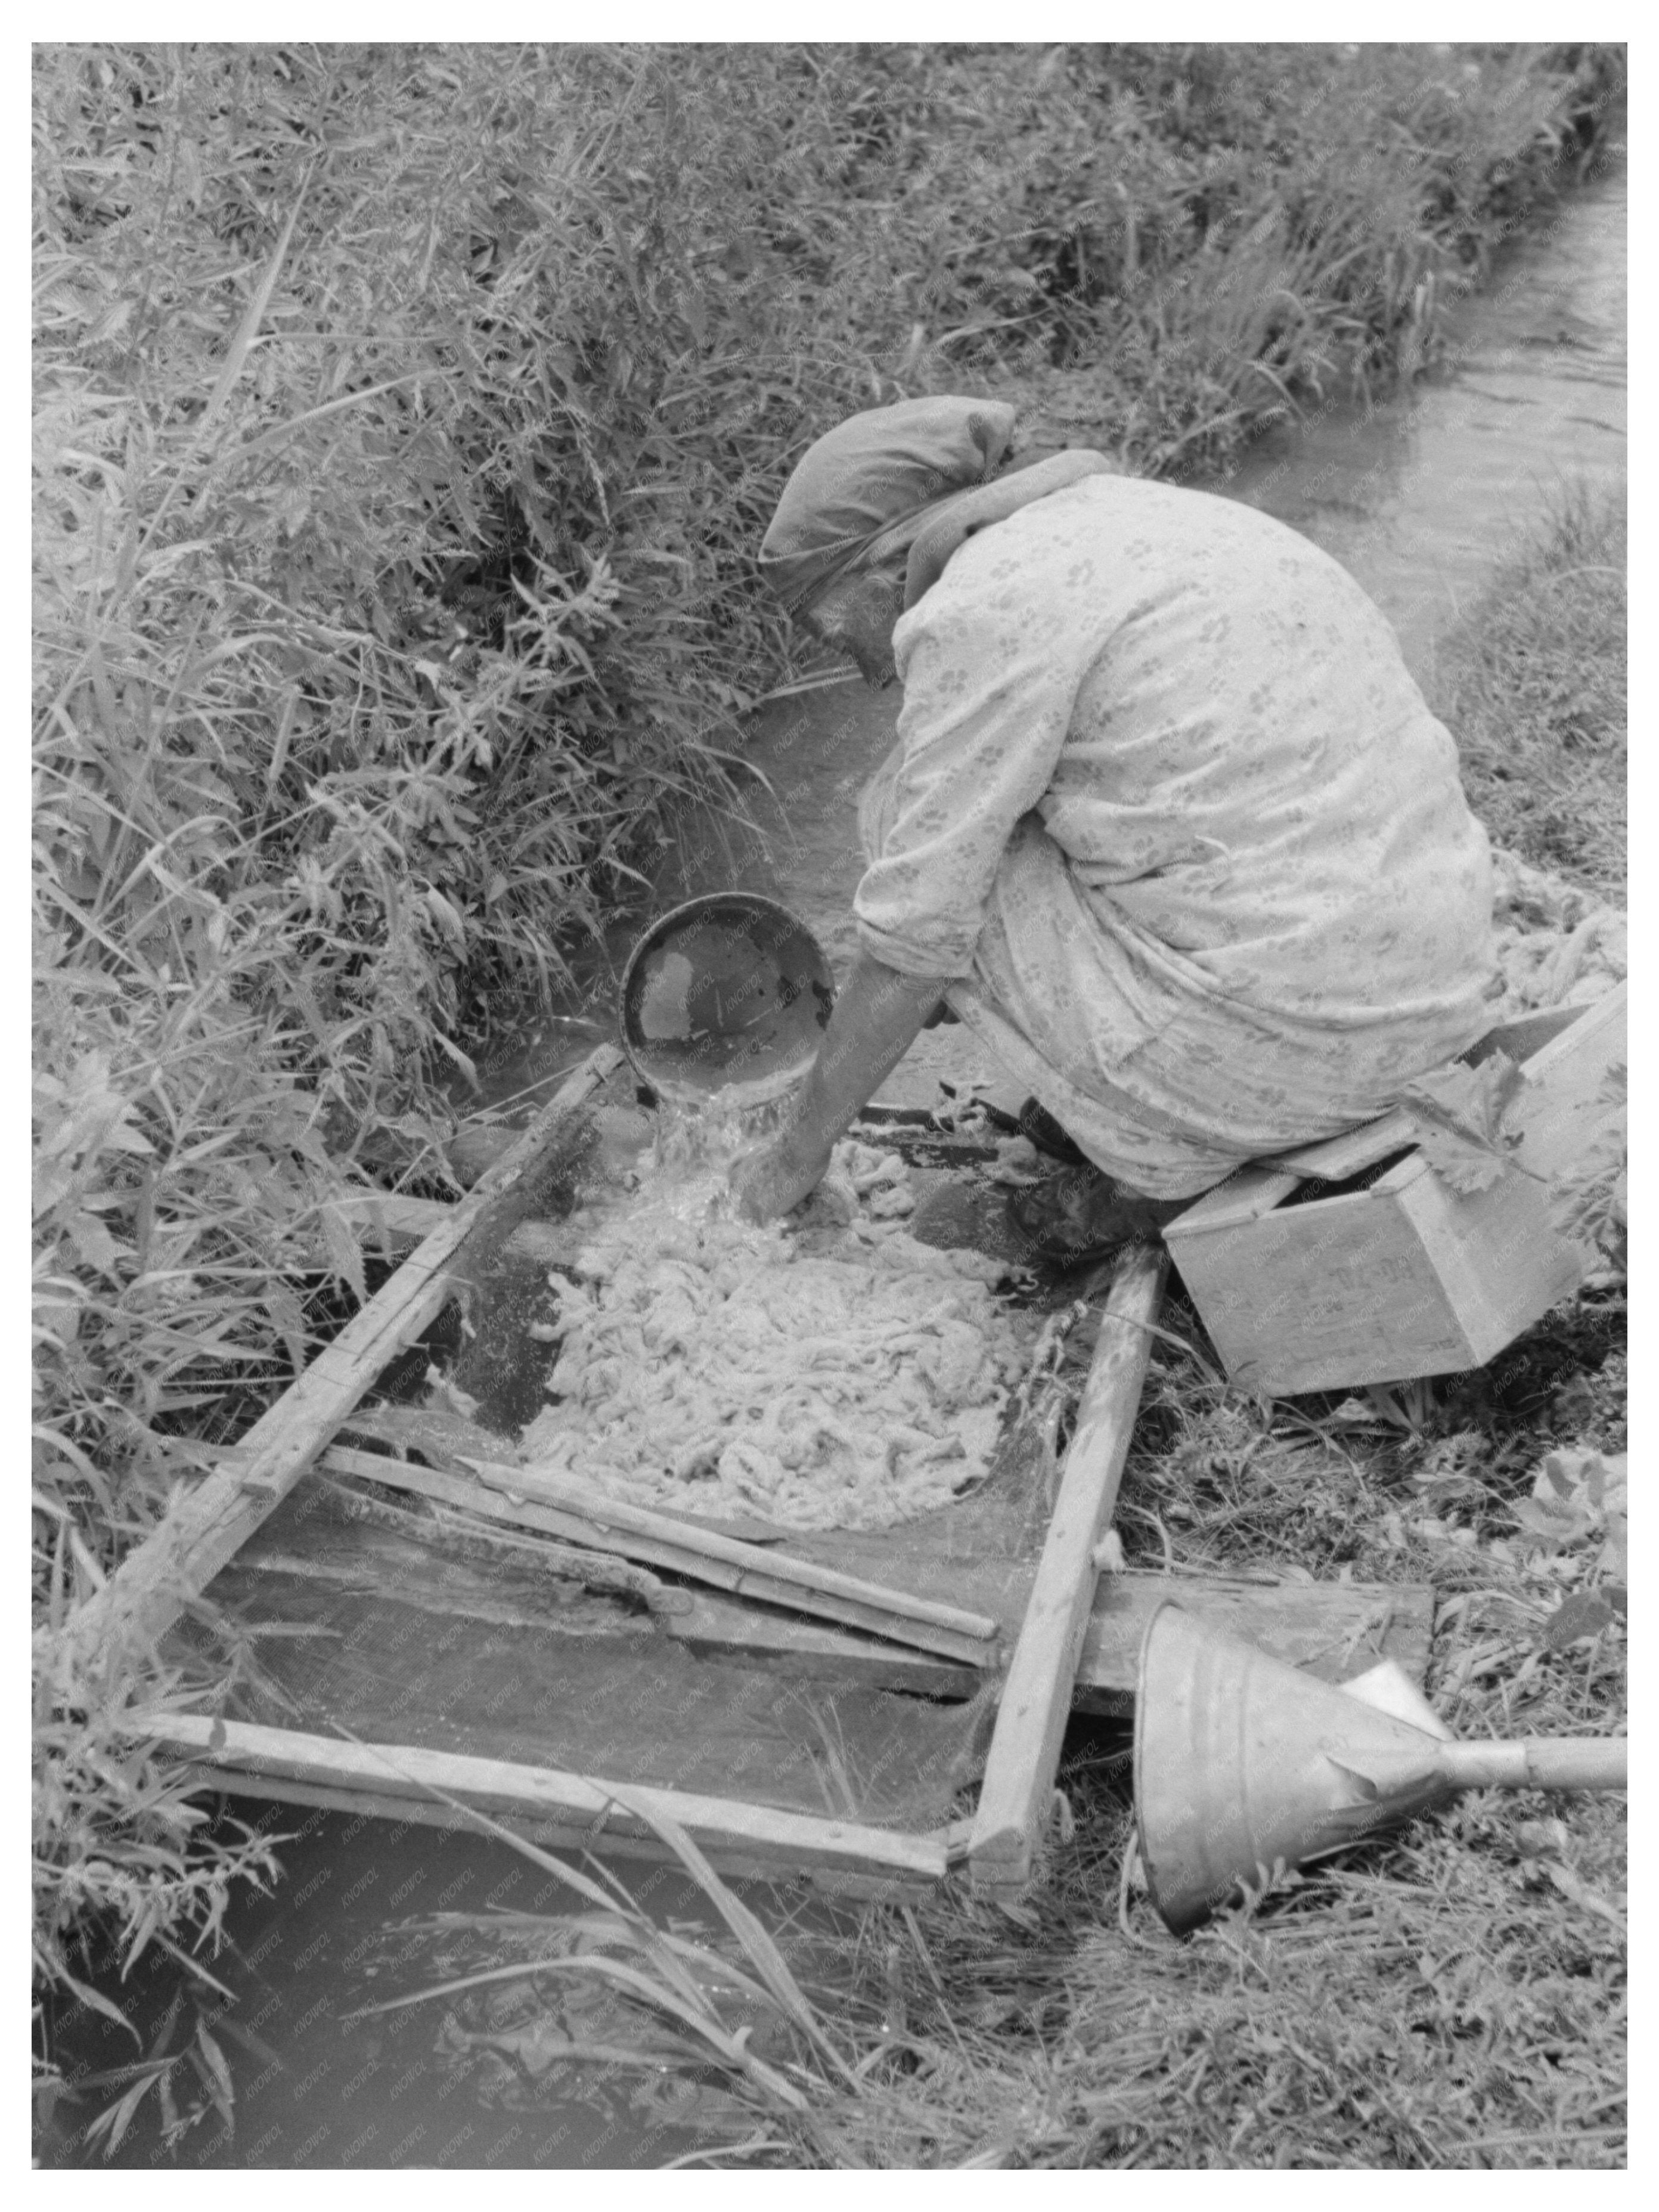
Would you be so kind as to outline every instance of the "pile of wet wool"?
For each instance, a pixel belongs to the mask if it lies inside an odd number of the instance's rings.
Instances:
[[[562,1343],[547,1387],[557,1400],[526,1429],[519,1454],[525,1465],[575,1477],[633,1504],[809,1529],[885,1528],[945,1504],[983,1478],[994,1452],[1009,1387],[1024,1370],[1033,1325],[991,1291],[1006,1267],[973,1252],[942,1251],[916,1242],[903,1224],[914,1201],[902,1160],[845,1142],[812,1204],[795,1224],[755,1227],[733,1216],[722,1173],[648,1176],[630,1203],[609,1212],[573,1264],[574,1280],[552,1277]]]

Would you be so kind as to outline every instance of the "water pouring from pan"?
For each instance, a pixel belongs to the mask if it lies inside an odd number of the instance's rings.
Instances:
[[[779,1104],[797,1089],[813,1064],[834,1005],[834,981],[828,960],[813,934],[782,904],[753,893],[719,892],[693,899],[658,918],[636,941],[625,967],[618,998],[623,1044],[640,1079],[665,1102],[693,1113],[717,1105],[722,1116]]]

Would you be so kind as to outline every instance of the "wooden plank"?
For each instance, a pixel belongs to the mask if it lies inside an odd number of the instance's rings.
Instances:
[[[720,1535],[650,1510],[596,1495],[581,1484],[531,1468],[470,1460],[465,1462],[491,1488],[543,1506],[566,1524],[556,1532],[629,1557],[644,1557],[636,1547],[641,1541],[653,1547],[650,1562],[765,1601],[846,1622],[880,1635],[983,1667],[996,1662],[999,1623],[995,1618],[892,1589],[779,1552]]]
[[[964,1702],[983,1687],[984,1670],[946,1657],[872,1638],[822,1620],[802,1619],[712,1589],[696,1592],[687,1612],[662,1619],[663,1630],[699,1657],[757,1665],[777,1675],[840,1687],[868,1688]]]
[[[414,1823],[450,1833],[481,1834],[477,1821],[439,1801],[423,1801],[283,1778],[278,1780],[222,1765],[186,1765],[177,1770],[181,1787],[191,1793],[238,1796],[378,1818],[402,1828]],[[716,1872],[727,1880],[789,1883],[826,1896],[878,1904],[921,1901],[938,1890],[934,1875],[866,1875],[825,1867],[781,1865],[750,1854],[715,1845],[705,1848],[705,1856]],[[514,1835],[546,1848],[579,1852],[596,1848],[594,1826],[505,1815],[496,1811],[489,1816]],[[605,1857],[655,1866],[679,1866],[678,1856],[657,1838],[615,1833],[606,1826],[598,1844]]]
[[[1215,1574],[1168,1576],[1134,1570],[1100,1577],[1071,1698],[1073,1711],[1125,1718],[1133,1714],[1140,1637],[1152,1609],[1169,1595],[1207,1622],[1258,1644],[1272,1656],[1335,1683],[1361,1672],[1381,1657],[1393,1658],[1420,1687],[1426,1676],[1433,1619],[1434,1593],[1428,1584],[1302,1583]],[[871,1643],[824,1625],[765,1613],[720,1595],[698,1595],[690,1612],[663,1620],[664,1629],[701,1656],[743,1658],[800,1679],[964,1700],[975,1692],[980,1679],[965,1667]]]
[[[321,1455],[317,1469],[325,1475],[368,1480],[478,1516],[503,1532],[498,1536],[465,1530],[452,1520],[424,1530],[408,1510],[370,1500],[360,1492],[341,1491],[351,1502],[352,1516],[390,1515],[404,1524],[398,1532],[410,1541],[429,1540],[448,1555],[490,1546],[502,1557],[594,1590],[608,1590],[640,1600],[651,1612],[668,1614],[690,1610],[691,1594],[667,1588],[644,1566],[587,1544],[577,1546],[546,1541],[542,1534],[528,1535],[524,1516],[465,1479],[336,1444]],[[257,1565],[270,1567],[272,1556],[262,1551]]]
[[[447,1224],[458,1209],[455,1203],[389,1193],[353,1194],[336,1202],[330,1211],[356,1235],[368,1243],[393,1247],[415,1244]],[[508,1233],[502,1248],[507,1255],[544,1264],[568,1261],[570,1238],[560,1224],[530,1219],[518,1224]],[[319,1258],[325,1250],[319,1241],[318,1248]]]
[[[319,1472],[326,1475],[368,1480],[465,1510],[508,1528],[522,1528],[559,1536],[577,1524],[575,1516],[561,1514],[527,1498],[518,1499],[483,1486],[476,1476],[337,1443],[330,1445],[318,1462]],[[646,1558],[643,1545],[627,1555],[612,1547],[599,1547],[592,1532],[584,1522],[580,1544],[593,1555]],[[677,1547],[666,1543],[659,1547],[665,1565]],[[745,1536],[740,1540],[760,1547],[759,1540]],[[766,1544],[780,1540],[768,1535]]]
[[[1207,1624],[1256,1644],[1271,1656],[1334,1684],[1347,1680],[1383,1658],[1394,1659],[1419,1688],[1425,1683],[1431,1651],[1435,1601],[1431,1585],[1281,1582],[1225,1573],[1166,1575],[1133,1571],[1102,1577],[1078,1669],[1074,1710],[1127,1717],[1133,1713],[1140,1644],[1146,1622],[1158,1604],[1170,1596]]]
[[[279,1785],[295,1784],[368,1795],[397,1808],[394,1817],[419,1818],[438,1791],[495,1817],[538,1820],[563,1827],[591,1844],[596,1837],[656,1840],[648,1821],[627,1808],[630,1802],[677,1822],[703,1848],[735,1854],[753,1866],[782,1873],[820,1869],[860,1876],[933,1882],[944,1878],[946,1857],[941,1839],[654,1786],[615,1784],[558,1771],[405,1745],[370,1745],[199,1715],[136,1711],[121,1718],[123,1731],[187,1756],[222,1789],[231,1786],[219,1769],[235,1775],[238,1786],[282,1794]]]
[[[1388,1157],[1391,1153],[1417,1144],[1417,1127],[1411,1115],[1405,1109],[1397,1109],[1376,1121],[1329,1139],[1274,1156],[1271,1164],[1275,1169],[1290,1170],[1303,1180],[1316,1179],[1332,1183],[1344,1181]]]
[[[514,1192],[583,1104],[623,1060],[618,1048],[602,1045],[569,1079],[507,1152],[250,1431],[238,1449],[237,1462],[176,1495],[161,1522],[71,1620],[69,1632],[85,1658],[132,1639],[153,1643],[164,1633],[188,1599],[201,1590],[291,1488],[387,1364],[434,1319],[452,1294],[455,1270],[510,1220]]]
[[[1048,1814],[1060,1745],[1095,1595],[1097,1547],[1111,1518],[1145,1376],[1168,1262],[1163,1248],[1133,1246],[1118,1262],[1049,1527],[999,1707],[970,1843],[969,1869],[975,1891],[1004,1897],[1019,1892],[1030,1877],[1040,1833]]]
[[[1279,1206],[1305,1179],[1299,1174],[1279,1170],[1276,1165],[1253,1164],[1238,1170],[1194,1201],[1191,1207],[1166,1224],[1164,1233],[1167,1240],[1240,1226],[1256,1221]]]

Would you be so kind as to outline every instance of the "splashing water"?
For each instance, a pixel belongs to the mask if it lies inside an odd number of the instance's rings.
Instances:
[[[547,1387],[556,1401],[524,1431],[521,1461],[653,1508],[745,1516],[797,1528],[883,1528],[945,1504],[984,1477],[994,1451],[1009,1387],[1024,1370],[1030,1323],[991,1295],[1003,1267],[976,1253],[942,1251],[911,1238],[905,1221],[915,1203],[904,1161],[852,1141],[837,1146],[821,1188],[794,1222],[757,1226],[738,1216],[726,1179],[732,1158],[781,1118],[787,1101],[760,1108],[717,1094],[665,1117],[653,1158],[631,1196],[591,1218],[568,1280],[551,1278],[562,1343]]]

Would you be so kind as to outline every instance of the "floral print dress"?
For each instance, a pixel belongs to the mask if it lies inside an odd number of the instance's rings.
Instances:
[[[953,978],[948,1003],[1101,1166],[1142,1193],[1174,1199],[1206,1189],[1244,1160],[1334,1134],[1383,1111],[1404,1082],[1470,1044],[1486,1027],[1493,968],[1491,854],[1462,792],[1453,739],[1426,708],[1386,620],[1341,567],[1292,530],[1243,505],[1154,482],[1099,475],[1050,495],[969,539],[895,632],[904,699],[897,747],[863,793],[859,820],[868,864],[854,902],[862,945],[905,973]]]

